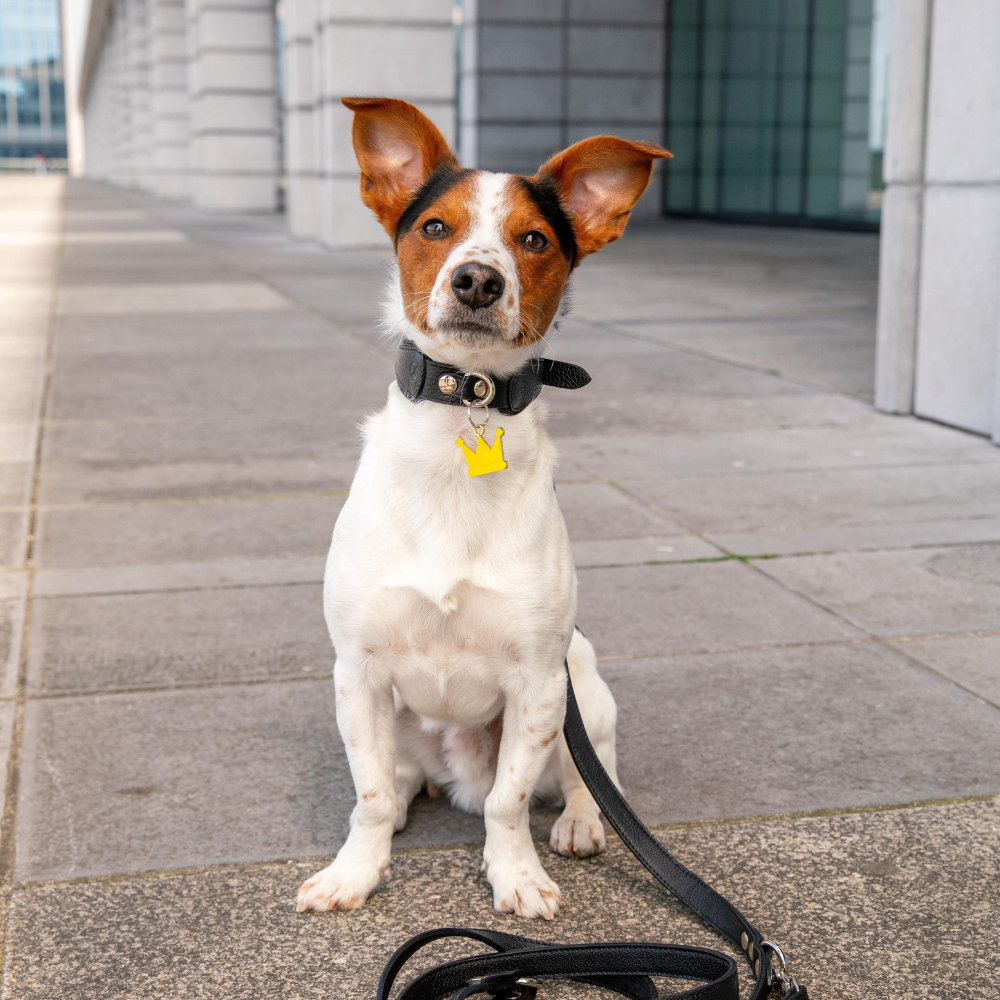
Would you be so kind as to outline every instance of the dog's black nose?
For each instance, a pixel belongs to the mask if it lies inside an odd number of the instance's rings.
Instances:
[[[477,309],[492,305],[503,293],[506,284],[503,277],[494,267],[476,262],[459,265],[453,272],[451,282],[452,288],[457,298],[464,304],[473,309]]]

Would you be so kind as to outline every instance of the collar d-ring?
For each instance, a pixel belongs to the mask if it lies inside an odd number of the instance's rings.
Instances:
[[[492,378],[484,373],[476,371],[470,371],[465,374],[461,391],[463,402],[472,407],[487,407],[493,400],[496,394],[496,387]],[[473,383],[472,390],[474,395],[474,399],[467,399],[465,395],[465,388],[471,378],[478,380]]]

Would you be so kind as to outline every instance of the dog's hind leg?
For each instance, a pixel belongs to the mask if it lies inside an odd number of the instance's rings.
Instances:
[[[404,704],[397,693],[395,697],[396,705],[396,735],[395,786],[397,809],[394,831],[399,833],[406,825],[409,806],[424,784],[425,780],[430,781],[431,776],[439,772],[440,768],[434,768],[434,757],[440,757],[440,735],[425,733],[421,728],[419,717]]]
[[[602,852],[606,845],[600,811],[573,762],[564,738],[561,734],[550,765],[565,802],[564,810],[551,829],[550,844],[555,852],[566,856],[585,857]],[[613,697],[607,685],[598,673],[593,645],[575,629],[567,656],[574,691],[587,733],[601,762],[617,785],[615,737],[617,711]]]

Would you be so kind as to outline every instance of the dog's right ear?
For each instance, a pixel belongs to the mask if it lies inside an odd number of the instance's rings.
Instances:
[[[343,98],[342,103],[353,112],[352,141],[361,172],[361,200],[371,209],[390,236],[394,236],[399,218],[413,197],[433,171],[441,167],[457,168],[457,161],[437,127],[414,106],[401,100],[381,98]]]

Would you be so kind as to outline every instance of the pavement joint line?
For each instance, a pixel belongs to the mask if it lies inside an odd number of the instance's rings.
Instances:
[[[990,803],[1000,806],[1000,795],[988,793],[976,795],[839,808],[834,807],[800,812],[691,821],[655,825],[646,827],[652,834],[711,827],[740,826],[898,812],[902,811],[943,808]],[[291,867],[311,867],[331,856],[327,853],[310,856],[168,868],[75,877],[66,879],[30,880],[12,883],[12,889],[23,891],[100,884],[124,884],[141,879],[152,880],[180,876],[188,877],[218,873],[249,873],[266,870],[279,870]],[[456,851],[480,851],[485,841],[466,841],[435,845],[426,845],[393,849],[392,854],[397,857]],[[531,838],[536,845],[548,845],[548,837],[540,836]],[[621,842],[614,830],[607,830],[607,841]]]
[[[890,637],[880,636],[862,623],[826,604],[809,594],[790,585],[766,572],[766,569],[752,562],[746,564],[754,571],[777,583],[790,593],[795,594],[817,608],[827,612],[848,625],[864,633],[881,646],[898,654],[920,670],[935,676],[969,695],[985,706],[1000,711],[1000,705],[942,671],[923,662],[913,655],[893,645]]]
[[[857,645],[873,643],[873,639],[866,637],[834,640],[821,640],[802,642],[765,644],[757,645],[668,651],[655,653],[617,654],[596,657],[597,662],[614,662],[634,660],[671,658],[787,649],[827,647]]]
[[[361,344],[368,350],[384,358],[390,355],[382,346],[391,344],[394,349],[398,339],[394,327],[392,331],[380,330],[380,335],[377,341],[354,330],[354,324],[340,324],[320,310],[301,301],[290,293],[283,290],[270,279],[257,271],[248,269],[245,273],[254,275],[256,279],[276,293],[281,295],[293,303],[300,310],[317,318],[327,325],[332,327]],[[395,267],[395,256],[391,255],[382,260],[376,270],[380,271],[388,265],[390,269]],[[380,327],[381,323],[377,321],[376,326]]]
[[[332,669],[317,673],[280,675],[268,677],[220,679],[212,681],[65,690],[30,693],[12,697],[0,697],[0,703],[44,701],[117,695],[152,694],[174,691],[203,690],[332,680]],[[878,644],[879,640],[871,637],[830,640],[666,651],[653,653],[637,653],[613,654],[597,657],[597,662],[615,662],[675,658],[788,649],[833,647],[872,644]],[[893,638],[890,642],[914,642],[941,639],[1000,635],[1000,630],[988,630],[982,632],[928,635]],[[975,691],[968,691],[984,701]]]
[[[222,679],[211,681],[109,688],[100,688],[45,692],[26,694],[14,699],[0,699],[0,701],[16,701],[25,702],[88,698],[92,697],[163,693],[174,691],[205,690],[217,689],[332,680],[333,674],[331,670],[322,673],[297,675],[283,675],[271,677]]]
[[[43,380],[38,409],[31,472],[31,510],[26,531],[23,568],[28,571],[23,605],[21,645],[16,678],[14,708],[4,790],[3,810],[0,816],[0,990],[5,991],[7,927],[11,905],[16,857],[17,812],[21,778],[25,708],[24,697],[27,681],[33,607],[34,570],[33,563],[36,536],[37,514],[36,506],[40,489],[45,418],[51,401],[58,291],[64,244],[61,239],[55,245],[49,282],[48,321],[46,325],[43,358]],[[56,203],[60,218],[65,209],[65,196],[63,192]]]
[[[166,498],[63,504],[39,504],[12,506],[0,506],[0,513],[11,512],[22,512],[26,510],[42,512],[58,512],[96,509],[141,507],[150,506],[167,506],[187,504],[207,504],[258,501],[276,501],[306,499],[316,499],[348,496],[349,490],[332,490],[328,491],[291,492],[283,493]]]
[[[842,312],[825,314],[808,312],[794,315],[786,314],[776,314],[697,317],[668,317],[664,318],[646,317],[631,319],[626,317],[609,319],[604,321],[612,324],[645,326],[652,325],[683,325],[687,324],[708,325],[731,323],[800,323],[804,320],[814,320],[823,322],[836,321],[851,315],[869,320],[872,311],[867,307],[856,307]]]
[[[311,579],[286,581],[243,583],[227,583],[196,585],[181,587],[160,586],[151,588],[144,588],[109,590],[97,590],[74,593],[36,595],[35,600],[42,601],[115,596],[132,596],[148,594],[184,593],[223,590],[238,590],[281,587],[314,586],[322,583],[322,577]],[[301,558],[321,558],[326,553],[310,553]]]
[[[667,482],[679,479],[711,479],[783,476],[818,473],[895,470],[938,468],[950,468],[970,466],[995,466],[1000,464],[1000,454],[995,455],[985,451],[983,458],[966,457],[944,458],[936,460],[895,462],[887,461],[880,462],[837,465],[804,466],[756,469],[743,467],[731,467],[714,470],[684,471],[668,474],[652,479],[632,481],[657,482]],[[996,515],[982,515],[977,518],[966,519],[989,519]],[[770,432],[777,435],[781,431]]]
[[[969,695],[989,708],[1000,710],[1000,705],[945,673],[924,663],[914,656],[892,644],[887,637],[879,636],[866,626],[841,613],[810,595],[773,576],[759,563],[767,561],[756,558],[740,557],[718,542],[697,531],[678,517],[664,512],[654,505],[645,501],[617,482],[601,475],[574,460],[573,464],[600,480],[622,492],[657,514],[667,518],[723,553],[738,558],[751,570],[778,584],[784,589],[848,625],[864,633],[872,641],[901,656],[919,669],[935,676]]]

